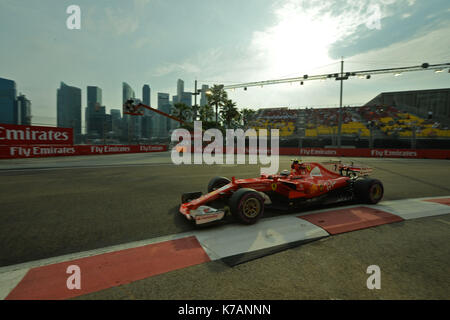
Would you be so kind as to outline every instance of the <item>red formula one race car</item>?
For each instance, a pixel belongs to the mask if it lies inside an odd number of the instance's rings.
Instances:
[[[246,179],[237,179],[233,177],[231,181],[224,177],[215,177],[208,183],[208,192],[205,196],[200,192],[192,192],[183,194],[180,212],[188,219],[199,225],[221,220],[230,212],[241,223],[252,224],[258,221],[263,214],[265,206],[288,210],[294,208],[301,208],[311,204],[327,204],[348,201],[356,201],[371,204],[376,204],[382,199],[384,190],[382,183],[378,180],[366,177],[372,169],[351,164],[346,166],[340,162],[319,163],[307,162],[303,163],[298,160],[293,160],[290,171],[286,170],[276,175],[262,175],[258,178]]]

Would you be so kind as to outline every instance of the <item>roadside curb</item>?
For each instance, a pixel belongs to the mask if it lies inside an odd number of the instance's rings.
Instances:
[[[254,225],[248,226],[234,224],[206,230],[198,230],[93,250],[19,264],[0,268],[0,299],[65,299],[129,283],[159,274],[218,259],[231,266],[242,263],[332,235],[400,221],[446,214],[450,214],[450,196],[386,201],[373,205],[354,205],[330,209],[324,209],[287,215],[265,219]],[[66,272],[67,266],[78,263],[82,266],[81,276],[89,278],[89,283],[81,290],[69,290],[65,282],[71,275]]]

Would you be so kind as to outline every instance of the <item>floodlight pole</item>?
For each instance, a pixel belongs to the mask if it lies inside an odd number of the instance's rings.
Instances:
[[[194,97],[194,113],[193,117],[194,117],[193,121],[196,121],[197,115],[197,94],[198,96],[197,89],[197,80],[195,80]]]
[[[194,93],[195,91],[194,98],[194,106],[198,105],[197,104],[197,80],[195,80]]]
[[[201,89],[197,89],[198,87],[198,82],[199,81],[195,80],[194,85],[194,92],[189,93],[192,95],[194,95],[194,103],[193,108],[194,112],[193,117],[193,121],[196,121],[197,119],[197,95],[200,95],[202,91]]]
[[[343,58],[342,56],[341,63],[340,83],[340,102],[338,116],[338,136],[337,147],[340,148],[341,148],[341,139],[342,121],[342,110],[343,92],[343,88],[344,72],[343,74],[344,67],[344,63]]]

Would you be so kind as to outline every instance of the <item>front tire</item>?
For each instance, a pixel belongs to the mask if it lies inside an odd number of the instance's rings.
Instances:
[[[248,225],[256,223],[262,216],[264,212],[264,199],[259,193],[252,189],[247,188],[243,188],[236,191],[231,197],[229,201],[230,210],[234,217],[240,222]]]
[[[384,190],[383,185],[380,180],[374,179],[357,179],[354,184],[354,190],[355,196],[357,200],[363,203],[370,204],[375,204],[379,202],[382,198],[384,194]]]

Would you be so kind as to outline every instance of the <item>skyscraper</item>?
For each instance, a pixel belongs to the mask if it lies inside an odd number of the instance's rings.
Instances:
[[[110,136],[112,136],[109,134],[113,131],[112,128],[112,118],[111,114],[105,114],[103,122],[104,135],[106,136],[102,137],[105,139]]]
[[[122,122],[121,111],[118,109],[111,109],[110,114],[111,112],[111,121],[112,131],[114,132],[114,136],[119,137],[121,136],[122,126]]]
[[[164,117],[163,121],[165,122],[165,130],[162,135],[166,138],[168,134],[171,129],[173,129],[175,121],[167,117]],[[170,115],[172,113],[173,105],[173,104],[169,102],[169,103],[164,105],[161,107],[161,111],[165,112],[165,113]]]
[[[18,115],[20,114],[20,120],[18,116],[18,122],[16,123],[23,125],[31,125],[31,120],[32,116],[31,115],[31,100],[27,99],[25,95],[22,94],[17,97],[17,101]]]
[[[174,103],[181,102],[182,97],[184,90],[184,81],[180,79],[178,79],[177,84],[177,101],[174,101]]]
[[[0,78],[0,123],[11,124],[18,124],[19,117],[16,99],[16,93],[17,95],[16,87],[16,83],[11,80]]]
[[[143,138],[149,139],[153,136],[152,127],[152,119],[155,113],[147,109],[144,109],[144,115],[141,121],[141,130],[142,130],[141,134]],[[146,84],[146,85],[143,86],[142,92],[142,96],[143,104],[149,106],[151,106],[151,91],[150,86]]]
[[[125,82],[123,82],[122,85],[123,97],[122,101],[123,103],[128,100],[132,98],[135,98],[135,93],[133,89]]]
[[[92,112],[90,116],[90,124],[91,130],[89,133],[90,137],[100,138],[104,138],[107,131],[107,120],[106,107],[104,106],[100,106],[98,103],[95,108]]]
[[[141,116],[136,116],[124,115],[123,120],[125,124],[124,127],[124,138],[130,141],[132,140],[139,139],[141,135]],[[130,99],[135,98],[135,93],[133,89],[124,81],[122,85],[123,89],[123,103]]]
[[[207,85],[202,85],[200,100],[200,106],[204,106],[207,105],[207,101],[206,92],[209,88],[209,86]]]
[[[75,143],[79,143],[81,139],[81,90],[82,89],[66,85],[64,82],[60,82],[60,87],[57,91],[57,126],[64,128],[74,128],[74,139]]]
[[[183,92],[180,101],[180,103],[182,103],[188,106],[188,107],[192,107],[192,94],[189,92]]]
[[[90,135],[96,134],[101,135],[104,130],[103,125],[105,114],[101,109],[102,101],[102,91],[99,87],[93,86],[87,86],[87,106],[85,114],[86,128],[87,134]]]
[[[151,106],[151,91],[150,86],[146,84],[146,85],[143,86],[142,93],[142,100],[144,105]],[[148,109],[147,111],[149,111]]]
[[[160,111],[161,109],[162,106],[170,103],[169,98],[169,94],[165,93],[158,93],[157,96],[157,106]]]
[[[168,121],[166,120],[170,120],[170,119],[164,116],[157,114],[156,113],[155,119],[156,129],[158,133],[158,136],[162,137],[166,137],[169,129],[168,126]],[[170,110],[171,106],[169,99],[169,94],[165,93],[158,93],[157,97],[158,105],[158,110],[165,112],[169,114],[170,114]]]

